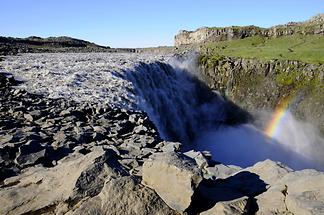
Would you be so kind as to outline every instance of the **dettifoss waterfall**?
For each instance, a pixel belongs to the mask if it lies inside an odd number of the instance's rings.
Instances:
[[[259,161],[269,159],[282,162],[295,169],[314,168],[324,171],[324,141],[314,127],[299,121],[288,111],[286,121],[279,129],[279,135],[275,138],[271,138],[264,133],[264,128],[257,128],[250,123],[251,115],[226,99],[217,92],[210,90],[207,85],[198,78],[196,74],[198,69],[186,62],[179,62],[175,61],[168,63],[157,62],[148,64],[144,63],[139,64],[133,69],[124,71],[122,78],[131,81],[136,98],[138,107],[146,112],[157,127],[162,138],[169,141],[177,141],[182,143],[182,150],[206,150],[211,151],[214,160],[227,164],[238,165],[244,167],[252,165]]]

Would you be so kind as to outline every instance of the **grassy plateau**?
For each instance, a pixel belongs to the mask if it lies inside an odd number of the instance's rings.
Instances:
[[[206,53],[210,56],[225,56],[245,58],[256,58],[262,60],[270,60],[274,59],[289,60],[296,60],[301,61],[306,63],[319,64],[324,63],[324,37],[315,35],[294,35],[292,36],[286,36],[275,38],[269,38],[261,36],[256,36],[238,40],[227,41],[207,43],[201,47],[202,51]]]

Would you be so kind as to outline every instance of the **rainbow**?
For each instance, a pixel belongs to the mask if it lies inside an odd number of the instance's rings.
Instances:
[[[264,131],[264,133],[268,136],[272,138],[276,137],[275,136],[278,132],[280,125],[287,114],[289,106],[289,103],[290,105],[292,99],[288,98],[287,98],[278,103],[278,104],[270,121],[266,127]]]

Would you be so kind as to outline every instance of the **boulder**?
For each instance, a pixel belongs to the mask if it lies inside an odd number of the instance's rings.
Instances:
[[[128,215],[140,214],[165,215],[172,215],[177,213],[168,207],[156,193],[152,190],[140,184],[134,177],[130,176],[123,176],[125,177],[115,178],[111,177],[106,181],[104,186],[101,192],[96,196],[85,201],[77,205],[66,215],[100,214],[104,214],[117,215],[121,214]]]
[[[181,154],[175,153],[160,153],[151,157],[151,158],[144,162],[142,172],[142,183],[156,191],[159,196],[172,208],[180,212],[184,211],[188,208],[191,203],[192,197],[195,191],[202,179],[201,172],[192,159],[186,157]]]
[[[58,165],[52,168],[36,167],[31,167],[19,176],[9,178],[4,181],[0,193],[0,214],[16,214],[33,213],[37,214],[45,210],[49,213],[56,208],[57,204],[66,202],[72,205],[76,203],[82,198],[97,195],[101,190],[104,185],[104,178],[111,174],[116,176],[121,175],[121,171],[117,167],[113,165],[113,155],[110,151],[106,152],[98,147],[91,152],[85,155],[78,153],[74,153],[58,161]]]

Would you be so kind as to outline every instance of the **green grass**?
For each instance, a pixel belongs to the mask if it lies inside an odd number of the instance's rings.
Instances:
[[[209,43],[205,44],[202,48],[202,51],[207,53],[212,56],[225,56],[247,58],[254,58],[266,60],[276,59],[291,60],[296,60],[308,63],[318,64],[319,63],[324,63],[324,37],[315,35],[296,35],[292,36],[287,36],[275,38],[268,38],[260,36],[256,36],[238,40]]]

